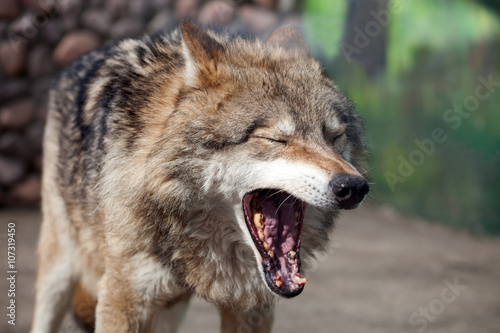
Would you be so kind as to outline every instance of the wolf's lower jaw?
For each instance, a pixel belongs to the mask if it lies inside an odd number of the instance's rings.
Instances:
[[[243,210],[247,226],[254,244],[262,260],[264,276],[269,288],[275,293],[284,297],[294,297],[301,293],[308,280],[300,275],[300,244],[302,224],[306,207],[306,203],[281,190],[261,189],[246,194],[243,198]]]

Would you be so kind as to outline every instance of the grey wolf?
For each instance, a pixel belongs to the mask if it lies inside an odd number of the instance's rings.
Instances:
[[[176,32],[138,40],[126,39],[103,49],[84,55],[63,73],[51,95],[44,140],[43,181],[43,223],[40,237],[36,305],[32,333],[55,332],[75,292],[95,307],[91,309],[96,332],[150,332],[157,317],[164,318],[166,331],[175,332],[191,295],[197,295],[216,305],[222,314],[222,332],[236,332],[240,321],[256,311],[266,314],[261,326],[252,329],[256,332],[270,332],[272,325],[273,305],[279,297],[299,296],[307,281],[304,271],[316,252],[326,248],[329,233],[340,210],[357,208],[369,190],[364,174],[365,148],[362,124],[350,101],[323,72],[321,66],[311,55],[299,30],[292,26],[285,26],[274,31],[265,42],[201,29],[192,23],[184,22]]]

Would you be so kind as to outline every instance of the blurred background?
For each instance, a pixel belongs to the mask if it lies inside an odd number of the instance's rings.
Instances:
[[[404,213],[419,216],[430,221],[464,229],[476,234],[500,235],[500,34],[500,3],[495,0],[258,0],[251,1],[157,0],[134,1],[121,0],[0,0],[0,207],[37,207],[40,199],[41,145],[48,90],[58,72],[79,55],[117,39],[172,29],[183,19],[190,19],[202,24],[223,26],[230,30],[244,30],[264,38],[275,28],[288,22],[301,26],[313,53],[321,60],[327,72],[353,99],[365,122],[371,151],[370,164],[373,184],[371,199],[375,205],[391,206]]]

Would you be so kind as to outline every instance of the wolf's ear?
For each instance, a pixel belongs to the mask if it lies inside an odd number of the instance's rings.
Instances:
[[[267,45],[277,46],[289,50],[295,50],[304,55],[310,56],[310,52],[306,42],[301,31],[297,27],[293,25],[286,25],[277,29],[271,33],[266,42]]]
[[[224,48],[222,45],[192,22],[184,21],[181,25],[182,46],[183,50],[184,58],[186,62],[185,67],[186,84],[195,86],[201,83],[202,84],[203,79],[213,79],[217,71],[217,61],[221,58]]]

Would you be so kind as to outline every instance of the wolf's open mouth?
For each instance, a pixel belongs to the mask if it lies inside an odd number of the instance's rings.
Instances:
[[[246,222],[254,243],[262,258],[262,264],[267,284],[272,291],[284,297],[294,297],[301,293],[307,280],[299,274],[300,264],[300,244],[302,224],[306,207],[306,203],[294,197],[290,194],[279,190],[263,189],[246,194],[243,199],[243,204]]]

